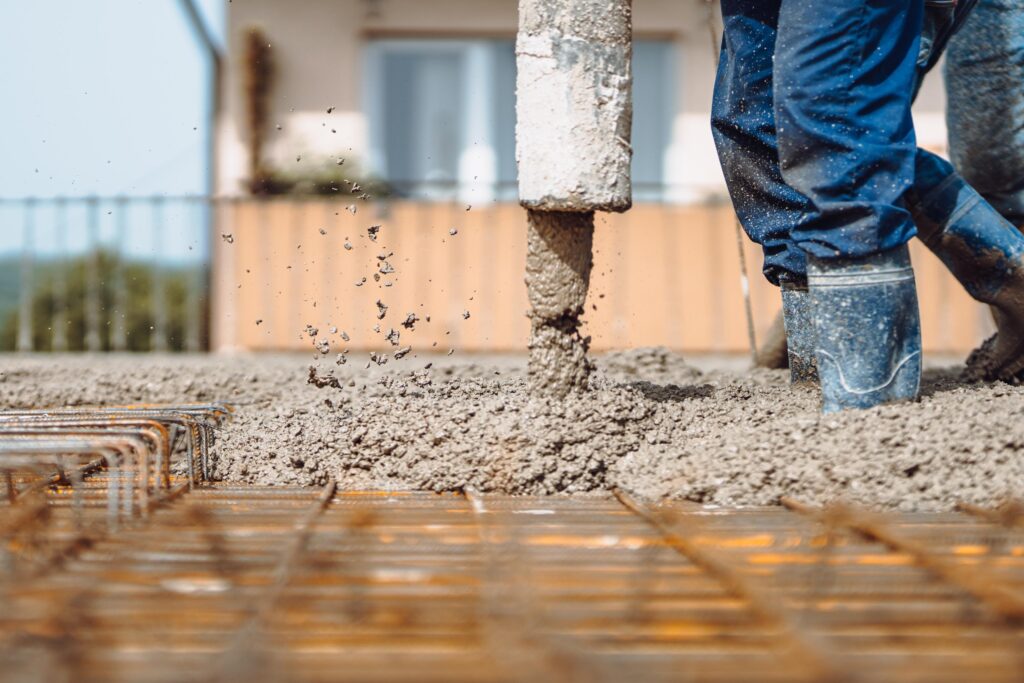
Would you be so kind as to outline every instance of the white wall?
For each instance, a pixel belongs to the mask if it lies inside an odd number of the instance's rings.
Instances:
[[[370,149],[366,116],[363,49],[367,39],[385,37],[514,37],[516,26],[516,0],[247,0],[228,4],[227,64],[224,82],[224,112],[220,127],[218,192],[226,194],[240,192],[247,173],[239,60],[242,33],[247,26],[261,25],[270,40],[277,69],[267,150],[268,161],[283,169],[336,156],[365,160]],[[709,116],[715,64],[713,42],[708,23],[712,12],[718,28],[717,4],[709,5],[703,0],[635,0],[634,24],[636,35],[671,40],[676,47],[675,92],[671,139],[665,153],[665,180],[673,186],[672,197],[681,202],[724,193],[724,185],[710,133]],[[915,111],[921,144],[942,152],[945,148],[944,101],[938,73],[924,88]]]

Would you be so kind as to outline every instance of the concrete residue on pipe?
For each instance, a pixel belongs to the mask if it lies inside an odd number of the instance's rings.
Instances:
[[[525,208],[559,211],[626,211],[631,205],[632,52],[632,16],[630,0],[520,0],[516,53],[517,75],[517,123],[516,128],[519,198]]]
[[[584,309],[592,267],[592,248],[594,224],[594,213],[532,211],[528,212],[528,247],[525,279],[530,303],[531,332],[529,366],[528,370],[530,387],[535,395],[561,397],[586,388],[592,367],[587,357],[590,339],[579,334],[580,316]]]

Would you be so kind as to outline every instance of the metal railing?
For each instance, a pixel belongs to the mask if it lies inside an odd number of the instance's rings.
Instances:
[[[201,196],[99,197],[0,199],[0,249],[0,301],[0,349],[24,351],[200,351],[208,347],[209,245],[213,199]]]
[[[229,232],[236,206],[242,203],[259,205],[262,213],[283,202],[299,206],[313,202],[337,202],[338,209],[367,203],[354,186],[325,195],[293,194],[243,197],[191,195],[50,197],[0,198],[0,351],[38,352],[202,351],[210,348],[211,257],[223,228]],[[412,202],[424,206],[449,204],[454,215],[470,207],[473,189],[451,181],[389,181],[384,185],[388,196],[368,198],[385,218],[392,203]],[[501,182],[490,188],[481,204],[515,202],[515,183]],[[667,202],[673,189],[661,185],[637,184],[637,201]]]

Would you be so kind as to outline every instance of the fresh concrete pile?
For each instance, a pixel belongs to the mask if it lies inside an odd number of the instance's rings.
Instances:
[[[815,391],[789,387],[785,371],[697,372],[676,355],[660,350],[641,350],[599,357],[590,390],[559,400],[530,398],[524,359],[436,359],[428,371],[423,356],[368,370],[354,363],[332,369],[340,387],[319,388],[306,383],[309,356],[44,358],[4,357],[0,362],[0,405],[7,407],[108,403],[225,400],[238,405],[237,417],[224,428],[214,450],[216,475],[231,481],[266,484],[317,484],[334,475],[345,489],[385,488],[455,491],[468,484],[481,490],[528,494],[604,493],[616,486],[652,498],[666,496],[722,505],[774,504],[783,494],[815,503],[843,499],[901,509],[948,509],[958,500],[994,505],[1008,492],[1024,490],[1024,387],[959,384],[954,370],[927,372],[921,402],[822,417]]]

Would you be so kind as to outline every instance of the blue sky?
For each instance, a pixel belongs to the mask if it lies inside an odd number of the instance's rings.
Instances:
[[[0,88],[5,106],[0,109],[0,130],[7,132],[0,145],[0,197],[181,194],[202,193],[205,187],[206,63],[203,51],[189,27],[178,0],[35,0],[0,3]],[[202,241],[192,221],[175,236],[154,242],[149,222],[140,216],[132,220],[128,251],[147,252],[155,248],[171,258],[195,257]],[[21,247],[21,222],[8,210],[0,212],[0,254]],[[218,43],[223,45],[225,0],[196,0]],[[49,221],[41,214],[36,241],[45,249],[51,245]],[[72,219],[71,249],[84,247],[84,229]],[[108,240],[113,233],[113,221],[104,208],[100,239]]]

